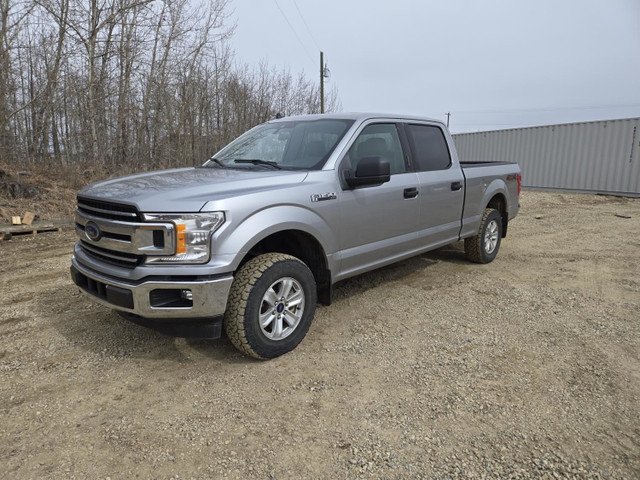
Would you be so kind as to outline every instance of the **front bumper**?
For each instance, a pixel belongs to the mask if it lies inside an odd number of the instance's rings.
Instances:
[[[72,256],[71,276],[75,284],[86,294],[99,303],[116,310],[151,319],[192,319],[218,317],[223,315],[226,308],[227,299],[233,280],[233,275],[205,277],[196,280],[180,277],[175,277],[161,280],[149,279],[136,282],[126,281],[102,275],[83,266]],[[189,291],[189,299],[180,297],[182,291]]]

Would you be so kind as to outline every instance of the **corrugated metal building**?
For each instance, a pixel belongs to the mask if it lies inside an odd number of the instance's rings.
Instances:
[[[460,158],[464,161],[516,161],[522,166],[523,186],[530,187],[619,194],[640,196],[640,118],[554,125],[452,135]]]

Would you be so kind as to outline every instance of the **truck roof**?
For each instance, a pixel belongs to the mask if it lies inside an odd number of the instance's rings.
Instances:
[[[376,113],[352,112],[342,112],[338,113],[315,114],[305,115],[301,115],[285,117],[278,119],[271,120],[269,123],[273,122],[297,120],[308,120],[331,119],[342,119],[360,121],[379,118],[389,119],[423,121],[435,122],[444,125],[444,121],[432,118],[407,115]]]

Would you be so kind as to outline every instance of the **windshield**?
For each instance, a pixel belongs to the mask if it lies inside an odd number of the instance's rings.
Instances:
[[[244,134],[225,147],[216,155],[205,163],[205,167],[220,167],[311,170],[321,169],[337,144],[352,124],[353,120],[330,119],[308,121],[288,121],[262,124]]]

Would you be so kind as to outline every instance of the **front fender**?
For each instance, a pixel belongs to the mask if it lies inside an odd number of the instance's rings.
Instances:
[[[296,205],[278,205],[258,211],[243,219],[238,224],[234,224],[234,219],[230,218],[230,224],[228,230],[229,234],[217,239],[212,244],[212,257],[218,255],[222,256],[235,255],[230,265],[233,270],[237,269],[242,259],[258,242],[271,235],[286,230],[296,230],[304,232],[314,237],[321,245],[325,253],[329,256],[337,250],[336,239],[337,235],[331,228],[328,222],[315,212],[309,209]]]

